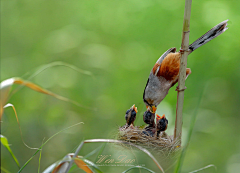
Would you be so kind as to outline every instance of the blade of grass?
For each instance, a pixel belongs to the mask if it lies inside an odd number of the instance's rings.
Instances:
[[[134,166],[136,167],[132,167],[128,169],[121,173],[126,173],[131,170],[134,169],[144,169],[152,173],[156,173],[155,172],[145,167],[139,166]]]
[[[11,172],[2,167],[1,166],[1,171],[4,171],[6,173],[11,173]]]
[[[105,144],[105,142],[112,143],[119,143],[129,145],[139,149],[140,150],[147,154],[154,162],[160,170],[164,173],[164,171],[160,164],[158,162],[152,154],[146,149],[140,146],[127,142],[118,140],[108,139],[89,139],[91,140],[86,140],[82,142],[81,142],[79,146],[74,154],[73,159],[71,160],[67,169],[66,172],[67,173],[71,167],[74,159],[78,154],[82,147],[84,143],[100,143],[104,142]]]
[[[56,168],[54,167],[58,167],[57,166],[59,162],[59,161],[56,162],[47,167],[42,173],[52,173],[52,171]]]
[[[217,171],[217,169],[215,165],[212,164],[208,165],[204,167],[194,171],[188,173],[194,173],[204,170],[208,168],[213,167],[215,168],[215,171]]]
[[[101,147],[101,149],[98,154],[94,162],[95,164],[97,162],[99,154],[100,155],[101,155],[105,148],[106,144],[105,142]]]
[[[103,145],[100,146],[86,155],[82,158],[85,158],[86,159],[91,156],[98,152],[99,153],[98,151],[102,149]]]
[[[87,173],[93,173],[93,172],[85,162],[85,161],[77,157],[73,159],[75,160],[74,161],[77,166],[81,169],[85,171]],[[97,168],[97,170],[99,170],[95,164],[89,161],[88,163],[89,163],[93,164],[91,165]],[[87,160],[86,158],[85,160]]]
[[[186,152],[189,145],[190,140],[192,135],[193,129],[195,124],[196,118],[198,112],[199,106],[200,106],[203,94],[203,90],[202,90],[199,97],[198,102],[196,106],[195,110],[192,116],[189,129],[186,141],[186,146],[184,146],[178,161],[175,169],[174,173],[180,173],[181,171],[182,166]]]
[[[88,75],[93,77],[94,79],[94,75],[89,71],[85,70],[83,70],[75,66],[64,62],[59,61],[55,61],[57,62],[53,62],[45,65],[43,65],[36,69],[35,72],[28,72],[21,77],[24,78],[28,76],[27,80],[30,80],[42,72],[49,68],[56,66],[64,66],[72,69],[76,71],[85,75]],[[13,92],[13,94],[20,90],[23,86],[20,86],[16,88]],[[29,76],[29,74],[30,74],[32,75]]]
[[[2,81],[0,87],[1,96],[0,99],[0,121],[3,113],[3,108],[5,104],[6,104],[8,100],[14,93],[14,90],[10,95],[10,91],[11,89],[13,84],[17,84],[28,87],[29,88],[35,91],[48,95],[52,96],[60,100],[64,101],[69,102],[83,108],[88,109],[94,110],[97,111],[94,108],[85,106],[80,104],[77,102],[62,96],[58,95],[39,86],[31,82],[24,80],[20,78],[14,77],[16,78],[12,78]]]
[[[40,150],[39,160],[38,173],[40,172],[40,166],[41,158],[42,150]],[[45,138],[44,138],[42,142],[43,145],[43,142]]]
[[[25,86],[31,89],[44,94],[52,96],[60,100],[72,103],[80,107],[87,108],[85,109],[90,109],[90,107],[87,107],[82,105],[77,102],[62,96],[56,94],[52,92],[42,88],[43,87],[40,87],[37,85],[31,82],[27,81],[26,81],[20,78],[14,78],[14,84],[24,85]]]
[[[75,163],[74,166],[73,164],[69,171],[70,173],[74,171],[76,172],[77,169],[79,169]]]
[[[100,169],[94,164],[95,163],[96,163],[97,157],[95,161],[93,164],[93,162],[91,162],[88,160],[86,159],[89,157],[93,155],[98,152],[98,155],[100,155],[100,152],[101,154],[104,149],[106,144],[105,142],[104,144],[100,146],[96,149],[92,151],[83,157],[84,162],[89,163],[92,163],[89,165],[93,166],[93,171],[96,169],[97,172],[101,173]],[[71,172],[72,168],[71,167],[69,171]]]
[[[17,159],[13,153],[10,147],[9,148],[9,144],[8,141],[6,137],[0,134],[0,137],[2,145],[8,150],[14,160],[18,167],[19,169],[20,167],[19,163]]]
[[[40,150],[39,160],[38,173],[40,172],[40,168],[41,156],[42,150]]]
[[[66,172],[67,167],[66,167],[72,159],[71,158],[73,157],[74,153],[68,153],[63,159],[58,161],[51,165],[45,170],[42,172],[47,173],[49,173],[61,172]],[[75,168],[77,167],[83,170],[87,173],[93,173],[89,166],[91,166],[95,168],[98,173],[102,173],[102,171],[92,162],[86,159],[85,159],[81,156],[77,156],[74,160],[75,164],[71,167],[73,168],[74,166]],[[73,170],[72,168],[71,170]]]
[[[87,75],[93,76],[93,75],[90,71],[84,70],[81,69],[75,66],[64,62],[59,61],[55,61],[57,62],[54,62],[40,66],[36,71],[32,74],[32,71],[31,73],[32,75],[29,78],[28,76],[28,81],[29,80],[36,76],[45,70],[52,67],[57,66],[64,66],[72,69],[80,73]],[[30,72],[27,73],[22,76],[23,77],[25,77],[29,75]]]
[[[95,171],[97,171],[99,173],[103,173],[98,167],[97,165],[90,161],[84,158],[83,157],[83,161],[93,167]]]
[[[12,78],[5,80],[1,82],[0,87],[0,95],[1,93],[0,102],[0,121],[2,116],[3,113],[4,105],[7,103],[9,96],[10,91],[12,86],[14,82],[14,79]]]
[[[24,140],[23,137],[21,128],[17,114],[16,110],[14,106],[15,105],[13,105],[9,103],[5,105],[4,108],[4,109],[8,107],[12,107],[12,108],[14,111],[17,121],[19,128],[22,141],[25,146],[30,149],[39,149],[37,148],[33,148],[27,145]]]
[[[42,148],[42,147],[54,137],[64,131],[80,124],[85,124],[82,122],[78,122],[80,123],[75,124],[64,129],[56,133],[46,140],[40,147],[33,155],[21,168],[18,172],[19,173],[24,169],[33,158]]]
[[[68,173],[74,161],[74,158],[76,158],[84,143],[84,142],[85,141],[81,142],[77,149],[76,150],[76,151],[73,156],[71,161],[70,162],[68,167],[66,171],[66,173]]]

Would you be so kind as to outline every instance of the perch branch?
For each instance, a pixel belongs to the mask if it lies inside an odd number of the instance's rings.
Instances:
[[[178,137],[179,138],[180,144],[178,145],[181,145],[182,127],[182,117],[184,97],[185,83],[186,74],[187,60],[188,52],[189,40],[190,28],[190,24],[191,6],[192,0],[185,0],[185,9],[184,13],[183,30],[182,37],[181,50],[180,67],[179,74],[178,87],[177,92],[178,90],[177,99],[176,117],[175,124],[174,134],[174,138],[176,141]]]

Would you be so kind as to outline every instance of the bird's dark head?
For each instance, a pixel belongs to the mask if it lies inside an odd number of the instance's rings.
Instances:
[[[131,108],[126,111],[125,118],[128,125],[133,124],[134,120],[136,119],[136,115],[138,111],[137,110],[137,106],[136,108],[134,104]]]
[[[165,114],[162,115],[164,116],[159,116],[158,114],[156,119],[157,125],[157,130],[160,131],[165,131],[166,130],[168,125],[168,121],[165,116]]]
[[[149,108],[148,110],[144,112],[143,119],[143,121],[147,124],[154,126],[155,122],[154,124],[155,114],[156,113],[151,112]]]

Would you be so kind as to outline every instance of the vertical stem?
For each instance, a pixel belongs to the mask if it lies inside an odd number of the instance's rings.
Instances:
[[[65,172],[66,173],[68,173],[74,161],[74,158],[76,158],[79,152],[83,146],[84,142],[85,141],[81,142],[73,156],[70,162],[69,163],[69,164]]]
[[[176,118],[175,122],[174,137],[175,141],[177,138],[179,141],[179,145],[181,145],[182,127],[182,120],[183,108],[184,96],[185,84],[186,72],[187,62],[188,50],[189,42],[190,24],[191,6],[192,0],[185,0],[185,6],[184,17],[183,26],[182,41],[181,48],[182,52],[180,62],[180,66],[178,83],[178,87],[177,92],[178,90],[177,99]]]

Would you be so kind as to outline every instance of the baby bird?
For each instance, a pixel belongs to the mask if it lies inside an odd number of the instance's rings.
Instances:
[[[148,123],[148,125],[143,132],[145,135],[153,137],[156,131],[156,127],[155,129],[156,126],[154,121],[155,119],[155,113],[151,112],[149,108],[148,109],[148,110],[144,112],[143,119],[143,120],[147,125]]]
[[[156,124],[157,130],[157,136],[158,138],[161,131],[165,131],[167,129],[168,125],[168,121],[165,116],[165,115],[164,113],[162,117],[158,115],[157,116],[157,120]]]
[[[143,119],[143,121],[147,124],[148,124],[150,125],[146,128],[150,127],[153,127],[154,129],[155,125],[155,121],[154,123],[155,117],[155,113],[152,113],[148,108],[148,110],[144,112]]]
[[[138,111],[137,112],[137,107],[135,107],[135,103],[131,108],[126,111],[125,117],[126,121],[126,125],[129,126],[132,124],[134,127],[134,124],[133,124],[136,118],[136,115]]]

